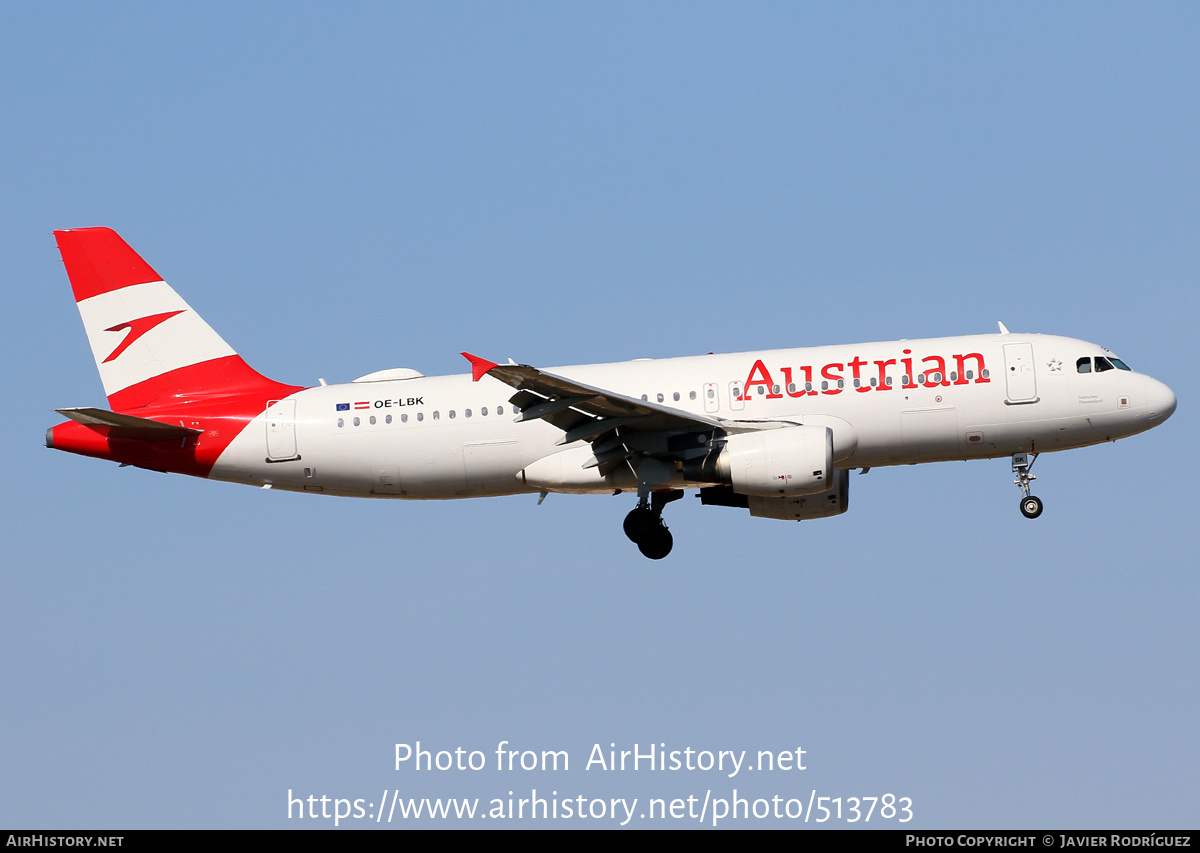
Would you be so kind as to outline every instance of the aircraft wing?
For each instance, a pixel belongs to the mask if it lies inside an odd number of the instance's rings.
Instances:
[[[634,454],[648,450],[645,440],[624,440],[630,433],[670,435],[720,430],[729,433],[784,427],[788,424],[769,421],[733,421],[671,407],[592,386],[526,365],[513,364],[501,365],[464,352],[464,356],[471,362],[473,381],[490,376],[516,389],[509,402],[521,409],[517,422],[542,419],[565,431],[556,444],[563,445],[584,439],[593,445],[594,455],[588,466],[598,466],[602,475]]]
[[[664,431],[726,428],[731,422],[706,415],[686,411],[592,386],[526,365],[500,365],[467,353],[462,353],[472,364],[474,381],[487,374],[519,391],[509,401],[522,409],[518,421],[544,419],[569,432],[588,422],[598,426],[606,421],[614,421],[613,427],[620,425],[636,431]],[[586,436],[580,433],[572,441]]]

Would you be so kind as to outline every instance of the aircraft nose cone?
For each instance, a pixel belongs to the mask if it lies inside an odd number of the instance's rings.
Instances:
[[[1147,389],[1148,415],[1151,421],[1160,422],[1164,421],[1174,413],[1177,403],[1176,396],[1166,384],[1150,378]]]

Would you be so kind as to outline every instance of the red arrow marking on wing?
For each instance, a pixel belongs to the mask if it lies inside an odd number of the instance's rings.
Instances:
[[[183,310],[179,310],[152,315],[116,325],[104,331],[115,332],[123,330],[130,330],[125,338],[102,363],[107,363],[117,358],[134,342],[149,331],[166,320],[183,312]]]

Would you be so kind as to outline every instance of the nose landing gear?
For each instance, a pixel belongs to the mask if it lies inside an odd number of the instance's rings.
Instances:
[[[1012,457],[1012,469],[1016,476],[1014,483],[1022,490],[1022,497],[1020,503],[1020,511],[1027,518],[1034,519],[1041,515],[1044,507],[1041,499],[1030,494],[1030,482],[1037,477],[1028,472],[1039,454],[1016,453]]]
[[[656,560],[665,558],[673,548],[673,537],[663,521],[662,512],[666,504],[683,497],[683,490],[667,490],[651,493],[648,500],[644,497],[640,499],[638,505],[626,517],[623,524],[625,535],[637,545],[642,554],[648,558]]]

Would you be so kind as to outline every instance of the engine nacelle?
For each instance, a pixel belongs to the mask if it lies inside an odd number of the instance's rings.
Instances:
[[[721,506],[747,508],[752,516],[785,520],[802,520],[829,517],[844,513],[848,508],[849,470],[840,469],[833,472],[831,489],[817,494],[785,497],[764,497],[735,493],[732,486],[714,486],[702,488],[700,494],[702,504]]]
[[[684,466],[685,477],[694,481],[721,483],[729,485],[739,494],[769,498],[800,496],[816,494],[830,490],[834,464],[832,431],[825,426],[801,425],[729,435],[719,453]]]
[[[832,488],[820,493],[805,496],[771,497],[747,496],[747,506],[752,516],[786,520],[802,520],[829,517],[844,513],[848,508],[848,494],[849,470],[834,470],[832,480]]]

